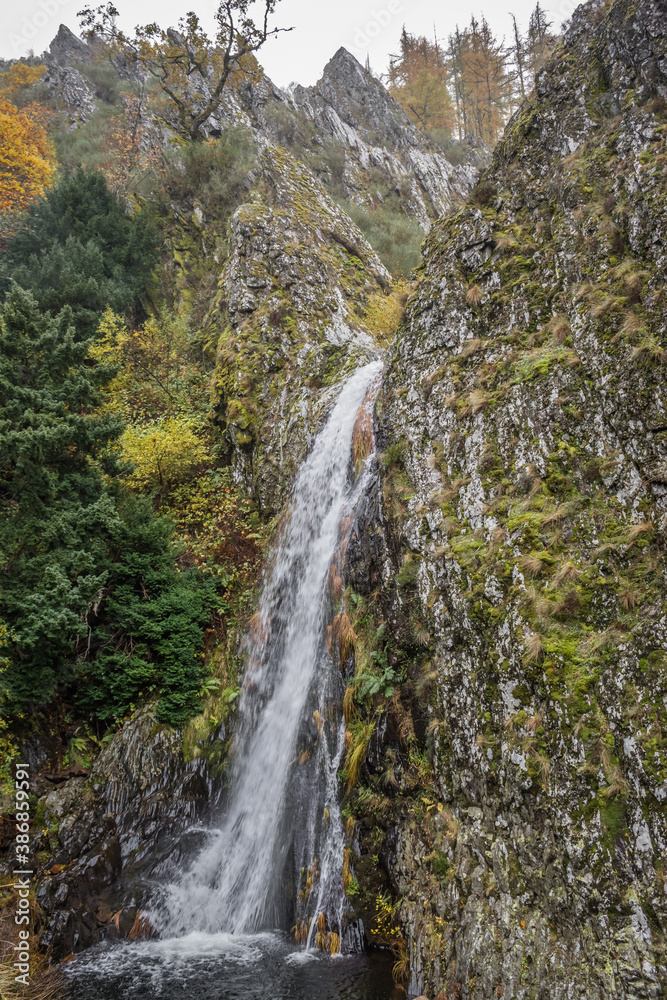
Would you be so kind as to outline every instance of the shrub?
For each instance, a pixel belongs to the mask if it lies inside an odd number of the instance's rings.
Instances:
[[[392,274],[408,278],[421,261],[421,247],[425,234],[417,222],[400,212],[396,212],[385,207],[367,210],[353,204],[340,201],[341,205],[361,230],[386,267]]]
[[[148,491],[158,489],[163,492],[192,478],[198,467],[207,460],[208,456],[205,446],[196,433],[196,421],[183,417],[171,417],[143,425],[129,427],[122,436],[121,443],[125,456],[131,460],[135,467],[131,475],[131,482],[140,489]]]

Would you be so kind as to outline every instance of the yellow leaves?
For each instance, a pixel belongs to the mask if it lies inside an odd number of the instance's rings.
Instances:
[[[0,101],[8,101],[14,103],[28,90],[38,82],[46,71],[46,65],[30,66],[21,62],[17,62],[4,72],[0,74]]]
[[[91,347],[89,353],[92,358],[100,362],[119,364],[123,362],[123,349],[131,339],[124,320],[116,314],[108,307],[102,317],[98,326],[98,335]]]
[[[41,195],[52,178],[55,167],[55,154],[47,138],[46,130],[27,109],[20,109],[5,100],[0,100],[0,213],[4,214],[23,211],[33,201]]]
[[[157,488],[164,490],[183,483],[194,477],[198,467],[209,459],[207,450],[195,431],[196,424],[193,420],[183,417],[171,417],[140,426],[129,427],[120,439],[124,455],[134,463],[135,467],[130,480],[140,488],[148,490]]]

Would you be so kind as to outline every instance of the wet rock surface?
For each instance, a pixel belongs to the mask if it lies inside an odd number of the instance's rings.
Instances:
[[[105,938],[145,936],[149,929],[140,912],[156,879],[173,869],[189,840],[179,836],[213,805],[218,793],[202,759],[187,764],[184,759],[180,733],[158,724],[150,711],[144,711],[124,726],[99,755],[88,777],[72,777],[40,798],[35,826],[39,829],[30,847],[40,869],[36,896],[47,925],[39,943],[59,958],[81,950]]]
[[[666,4],[645,0],[579,7],[557,57],[538,78],[536,93],[515,117],[466,210],[437,223],[425,244],[425,264],[385,379],[378,433],[386,450],[382,518],[387,549],[374,566],[397,585],[394,603],[384,609],[399,630],[407,609],[426,624],[431,682],[421,703],[428,717],[433,775],[421,807],[396,805],[398,817],[385,843],[384,859],[409,949],[410,991],[471,997],[608,998],[660,997],[667,987],[664,941],[667,901],[663,872],[667,844],[666,633],[664,535],[667,518],[665,419],[665,137],[667,133]]]

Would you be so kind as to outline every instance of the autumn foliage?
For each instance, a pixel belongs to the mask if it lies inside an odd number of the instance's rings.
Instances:
[[[55,167],[55,155],[47,136],[44,124],[37,120],[34,112],[29,108],[20,109],[6,100],[0,100],[0,214],[4,215],[25,210],[31,202],[43,194],[53,174]]]
[[[454,122],[454,112],[448,88],[448,75],[444,52],[438,44],[423,37],[412,36],[403,28],[400,43],[400,55],[392,58],[389,73],[390,93],[401,105],[414,123],[421,129],[451,129]]]

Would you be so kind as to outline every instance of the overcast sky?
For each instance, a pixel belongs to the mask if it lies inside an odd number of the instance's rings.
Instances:
[[[259,54],[260,61],[276,85],[283,86],[295,81],[307,86],[317,81],[325,64],[340,46],[344,46],[363,62],[368,54],[374,71],[385,72],[389,54],[396,51],[402,24],[412,33],[433,36],[434,28],[439,38],[446,39],[457,23],[462,27],[475,15],[484,12],[496,33],[509,39],[512,30],[509,12],[515,13],[522,28],[526,28],[536,0],[458,0],[454,3],[438,0],[279,0],[276,21],[281,26],[294,26],[294,30],[269,41]],[[15,58],[32,49],[38,54],[47,48],[61,21],[78,33],[77,11],[85,4],[85,0],[0,0],[0,57]],[[210,27],[210,12],[215,9],[215,0],[115,0],[124,29],[156,20],[166,26],[175,24],[184,11],[193,8]],[[542,0],[556,29],[570,16],[576,5],[575,0]]]

